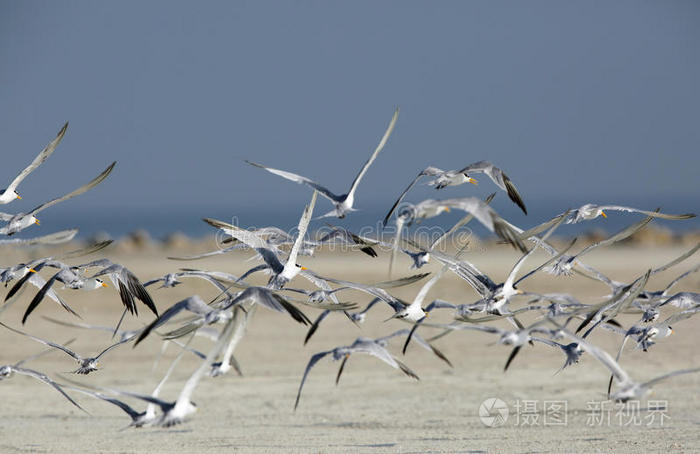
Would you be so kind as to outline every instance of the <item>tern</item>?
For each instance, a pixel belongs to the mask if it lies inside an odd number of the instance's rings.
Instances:
[[[79,366],[73,373],[86,375],[94,371],[98,370],[98,359],[114,348],[122,344],[131,340],[131,338],[121,340],[116,343],[109,346],[93,357],[84,357],[76,353],[70,349],[62,345],[49,341],[40,338],[24,332],[11,328],[0,321],[0,325],[14,332],[25,336],[45,345],[61,350],[73,358],[78,362]]]
[[[6,189],[0,190],[0,204],[7,204],[17,199],[21,199],[21,197],[16,190],[18,186],[26,177],[43,163],[53,152],[64,136],[68,126],[68,122],[66,122],[59,132],[55,139],[50,142],[34,159],[10,184]]]
[[[69,193],[57,198],[53,199],[38,206],[26,213],[20,213],[13,215],[4,213],[0,213],[0,220],[7,221],[7,225],[0,228],[0,234],[8,235],[12,235],[29,227],[34,224],[40,225],[35,215],[41,211],[54,205],[84,193],[99,184],[109,175],[116,164],[114,161],[109,167],[88,183]]]
[[[632,379],[608,353],[583,339],[563,329],[563,333],[579,344],[581,348],[594,357],[604,366],[610,370],[615,378],[618,382],[618,389],[613,393],[608,395],[610,399],[617,402],[626,402],[630,400],[643,398],[650,391],[652,386],[659,382],[678,375],[700,372],[700,368],[695,368],[678,370],[658,376],[645,382],[637,382]]]
[[[398,107],[393,115],[388,127],[378,145],[355,178],[347,194],[339,195],[335,194],[325,187],[305,177],[289,172],[267,167],[250,161],[246,161],[247,163],[260,168],[294,182],[307,185],[320,193],[334,204],[335,208],[320,217],[329,217],[336,216],[343,219],[349,212],[356,211],[353,207],[355,199],[355,192],[361,180],[379,153],[384,147],[395,126],[399,112]]]
[[[347,359],[352,354],[359,353],[371,355],[379,359],[394,368],[398,369],[411,378],[418,379],[418,377],[413,371],[387,351],[385,346],[373,339],[362,337],[358,337],[351,345],[338,347],[331,350],[320,352],[313,355],[306,366],[298,391],[294,407],[295,411],[298,406],[303,386],[310,371],[317,362],[326,356],[331,355],[334,361]],[[341,368],[338,375],[338,379],[343,370]]]
[[[472,178],[469,174],[484,173],[501,189],[506,191],[511,200],[518,205],[523,212],[527,215],[527,210],[523,201],[514,184],[502,170],[491,163],[487,161],[480,161],[469,165],[460,170],[454,170],[444,171],[438,168],[430,166],[420,172],[404,191],[400,195],[383,220],[383,226],[385,226],[394,211],[401,202],[409,190],[424,176],[436,177],[428,183],[437,189],[441,189],[448,186],[460,185],[466,183],[477,184],[476,180]]]
[[[11,378],[15,374],[26,375],[41,381],[51,386],[64,396],[71,403],[81,410],[86,411],[77,403],[64,391],[60,385],[51,379],[45,374],[32,369],[21,367],[24,363],[43,355],[48,352],[53,351],[53,349],[49,349],[37,354],[36,354],[10,365],[0,365],[0,381]]]
[[[207,223],[223,230],[245,244],[254,249],[262,257],[266,264],[265,268],[268,268],[272,274],[269,281],[268,286],[274,289],[280,289],[300,273],[301,271],[307,269],[296,263],[297,256],[312,217],[318,191],[314,191],[309,205],[305,207],[302,216],[299,221],[297,237],[287,259],[286,263],[283,265],[274,251],[270,249],[268,245],[264,240],[254,233],[224,222],[211,219],[204,219]],[[244,279],[247,273],[239,279]],[[257,267],[253,270],[261,269]]]

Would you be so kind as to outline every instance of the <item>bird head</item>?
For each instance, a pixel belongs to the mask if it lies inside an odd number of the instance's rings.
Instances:
[[[467,178],[467,182],[476,185],[478,185],[478,181],[477,180],[473,178],[465,172],[465,173],[462,174]]]

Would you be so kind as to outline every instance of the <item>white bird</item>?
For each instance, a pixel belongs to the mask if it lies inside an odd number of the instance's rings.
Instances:
[[[98,267],[102,269],[87,279],[94,279],[107,275],[118,290],[121,300],[125,307],[131,314],[138,315],[138,312],[135,300],[138,299],[158,317],[158,311],[150,295],[134,273],[121,264],[115,263],[108,259],[100,259],[84,264],[77,266],[82,269]]]
[[[165,323],[183,311],[188,311],[198,315],[196,319],[188,323],[182,333],[186,333],[205,325],[224,322],[229,320],[233,317],[232,308],[246,302],[260,304],[274,311],[288,314],[296,321],[303,324],[307,324],[311,321],[298,309],[279,295],[269,289],[261,287],[248,287],[233,298],[227,298],[213,305],[206,304],[198,295],[191,296],[175,304],[168,309],[142,331],[136,341],[134,347],[149,335],[151,331]]]
[[[61,350],[73,358],[78,362],[79,366],[73,373],[86,375],[94,371],[98,370],[98,361],[105,353],[122,344],[131,340],[131,338],[121,340],[116,343],[109,346],[93,357],[84,357],[76,353],[70,349],[64,346],[32,335],[12,328],[0,322],[0,325],[14,332],[25,336],[45,345]]]
[[[83,411],[85,411],[81,406],[72,399],[69,395],[65,393],[60,385],[51,379],[45,374],[32,369],[21,367],[24,363],[50,352],[54,349],[50,349],[31,356],[11,365],[0,365],[0,381],[11,378],[15,374],[25,375],[41,381],[51,386],[64,396],[71,403]]]
[[[156,404],[149,402],[145,411],[141,412],[134,409],[123,401],[107,396],[101,392],[97,392],[92,390],[74,386],[64,385],[67,388],[92,396],[113,404],[127,413],[132,420],[128,427],[133,427],[140,428],[154,423],[157,419],[156,408]],[[151,394],[152,398],[157,399],[162,388],[172,373],[175,367],[183,355],[187,348],[187,344],[184,344],[182,350],[173,361],[165,374]],[[119,394],[125,394],[122,392],[106,388],[98,388],[103,391]],[[110,332],[112,328],[107,328]]]
[[[472,178],[469,174],[484,173],[501,189],[506,191],[511,200],[518,205],[526,215],[527,211],[523,201],[515,186],[505,173],[499,168],[487,161],[480,161],[469,165],[460,170],[451,170],[445,171],[435,167],[430,166],[419,173],[416,177],[402,193],[388,212],[383,221],[385,227],[389,218],[411,188],[424,176],[436,177],[428,183],[437,189],[441,189],[447,186],[451,186],[460,185],[466,183],[477,184],[476,180]]]
[[[331,350],[320,352],[313,355],[310,359],[307,365],[302,378],[297,395],[294,407],[295,411],[298,406],[303,387],[309,372],[317,362],[328,355],[332,355],[333,360],[347,359],[351,354],[358,353],[367,354],[377,358],[394,368],[400,370],[411,378],[418,379],[418,377],[415,373],[386,350],[385,346],[375,340],[363,337],[359,337],[351,345],[338,347]],[[342,367],[338,375],[338,379],[342,371]]]
[[[197,411],[197,406],[191,399],[191,397],[202,378],[210,368],[215,358],[219,355],[231,333],[234,328],[234,324],[230,319],[221,334],[219,339],[207,355],[205,359],[190,377],[185,384],[180,393],[176,401],[170,402],[151,396],[127,392],[121,392],[122,394],[137,398],[154,404],[160,407],[162,415],[152,424],[167,427],[184,422],[189,417]]]
[[[560,214],[549,220],[522,233],[520,238],[527,238],[546,230],[548,226],[562,218],[566,224],[572,224],[587,220],[591,220],[601,216],[608,218],[604,210],[613,211],[620,211],[636,213],[640,213],[651,217],[672,220],[682,220],[694,218],[696,215],[692,213],[682,214],[681,215],[660,213],[658,208],[656,211],[648,211],[629,207],[614,205],[607,205],[585,204],[577,209],[571,210],[565,213]]]
[[[21,197],[16,190],[18,186],[25,178],[45,161],[53,152],[64,136],[68,126],[68,122],[66,122],[59,132],[55,139],[50,142],[34,159],[10,184],[6,189],[0,190],[0,204],[7,204],[17,199],[21,199]]]
[[[65,288],[76,289],[80,289],[88,291],[108,286],[102,280],[95,278],[86,278],[81,274],[79,270],[56,260],[46,260],[39,264],[34,268],[35,272],[41,270],[44,265],[60,268],[47,282],[37,274],[26,275],[16,283],[8,294],[6,298],[12,297],[17,290],[27,281],[40,289],[33,298],[25,311],[22,320],[23,325],[30,315],[38,306],[43,300],[46,295],[63,306],[68,311],[74,315],[79,315],[60,299],[52,287],[57,282],[61,282]]]
[[[0,213],[0,220],[7,221],[7,225],[0,228],[0,234],[8,235],[12,235],[27,228],[33,224],[39,225],[39,222],[35,215],[41,211],[63,201],[70,199],[87,191],[99,184],[110,174],[116,162],[114,162],[109,166],[100,174],[88,183],[69,193],[57,198],[53,199],[38,206],[26,213],[20,213],[13,215],[12,214]]]
[[[545,269],[545,271],[556,276],[563,275],[572,275],[572,269],[577,259],[594,249],[603,246],[607,246],[619,241],[626,239],[647,225],[653,218],[650,216],[632,225],[627,227],[606,239],[591,244],[576,254],[571,256],[567,255],[562,256]],[[561,218],[555,226],[562,222]]]
[[[678,370],[658,376],[645,382],[637,382],[632,379],[608,353],[583,339],[563,329],[563,333],[579,344],[581,348],[594,357],[602,364],[611,371],[618,383],[618,389],[613,393],[608,396],[611,400],[619,402],[626,402],[633,399],[640,399],[646,395],[654,384],[677,375],[700,372],[700,368]]]
[[[267,167],[250,161],[245,161],[254,166],[259,167],[291,181],[301,184],[305,184],[319,192],[334,204],[335,209],[320,217],[327,217],[336,216],[343,219],[349,212],[356,211],[353,207],[355,199],[355,192],[362,178],[379,153],[384,147],[395,126],[399,112],[398,107],[393,115],[388,127],[378,145],[371,156],[366,162],[354,180],[347,194],[339,195],[335,194],[325,187],[305,177],[289,172]]]
[[[406,321],[410,323],[415,323],[425,318],[428,314],[423,310],[422,304],[430,290],[444,274],[449,267],[449,265],[444,265],[439,272],[428,281],[423,286],[417,294],[414,300],[408,305],[398,310],[390,317]]]
[[[269,246],[267,242],[256,234],[250,231],[239,228],[231,224],[211,219],[203,219],[209,224],[223,230],[228,234],[252,248],[264,259],[265,265],[253,269],[241,276],[241,280],[253,271],[267,269],[272,273],[268,285],[271,289],[280,289],[306,268],[296,264],[297,257],[307,231],[313,213],[318,191],[314,191],[309,205],[305,207],[298,225],[298,234],[284,266],[278,256]]]

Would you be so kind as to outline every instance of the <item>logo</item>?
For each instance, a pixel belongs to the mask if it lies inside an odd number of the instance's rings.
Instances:
[[[488,427],[498,427],[504,425],[508,419],[509,411],[507,404],[499,398],[488,398],[482,402],[479,408],[479,416],[483,424]]]

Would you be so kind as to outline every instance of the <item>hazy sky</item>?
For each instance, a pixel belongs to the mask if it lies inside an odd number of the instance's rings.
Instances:
[[[115,159],[118,167],[101,187],[66,204],[75,207],[186,209],[211,206],[241,211],[270,203],[299,211],[310,191],[245,164],[246,158],[309,176],[343,194],[383,133],[396,105],[402,109],[395,132],[357,191],[356,207],[377,208],[377,219],[414,175],[427,165],[456,169],[476,160],[489,159],[508,172],[528,203],[554,198],[602,202],[664,200],[682,196],[694,203],[684,211],[698,211],[700,154],[700,2],[690,1],[421,1],[219,1],[197,2],[167,1],[0,1],[0,139],[2,143],[1,188],[56,134],[63,122],[70,120],[69,132],[55,154],[19,188],[26,198],[11,207],[24,210],[86,182]],[[444,197],[487,193],[494,188],[483,177],[479,188],[452,188]],[[498,207],[515,216],[518,210],[501,197]],[[415,199],[437,194],[419,187]],[[331,208],[323,201],[318,211]]]

